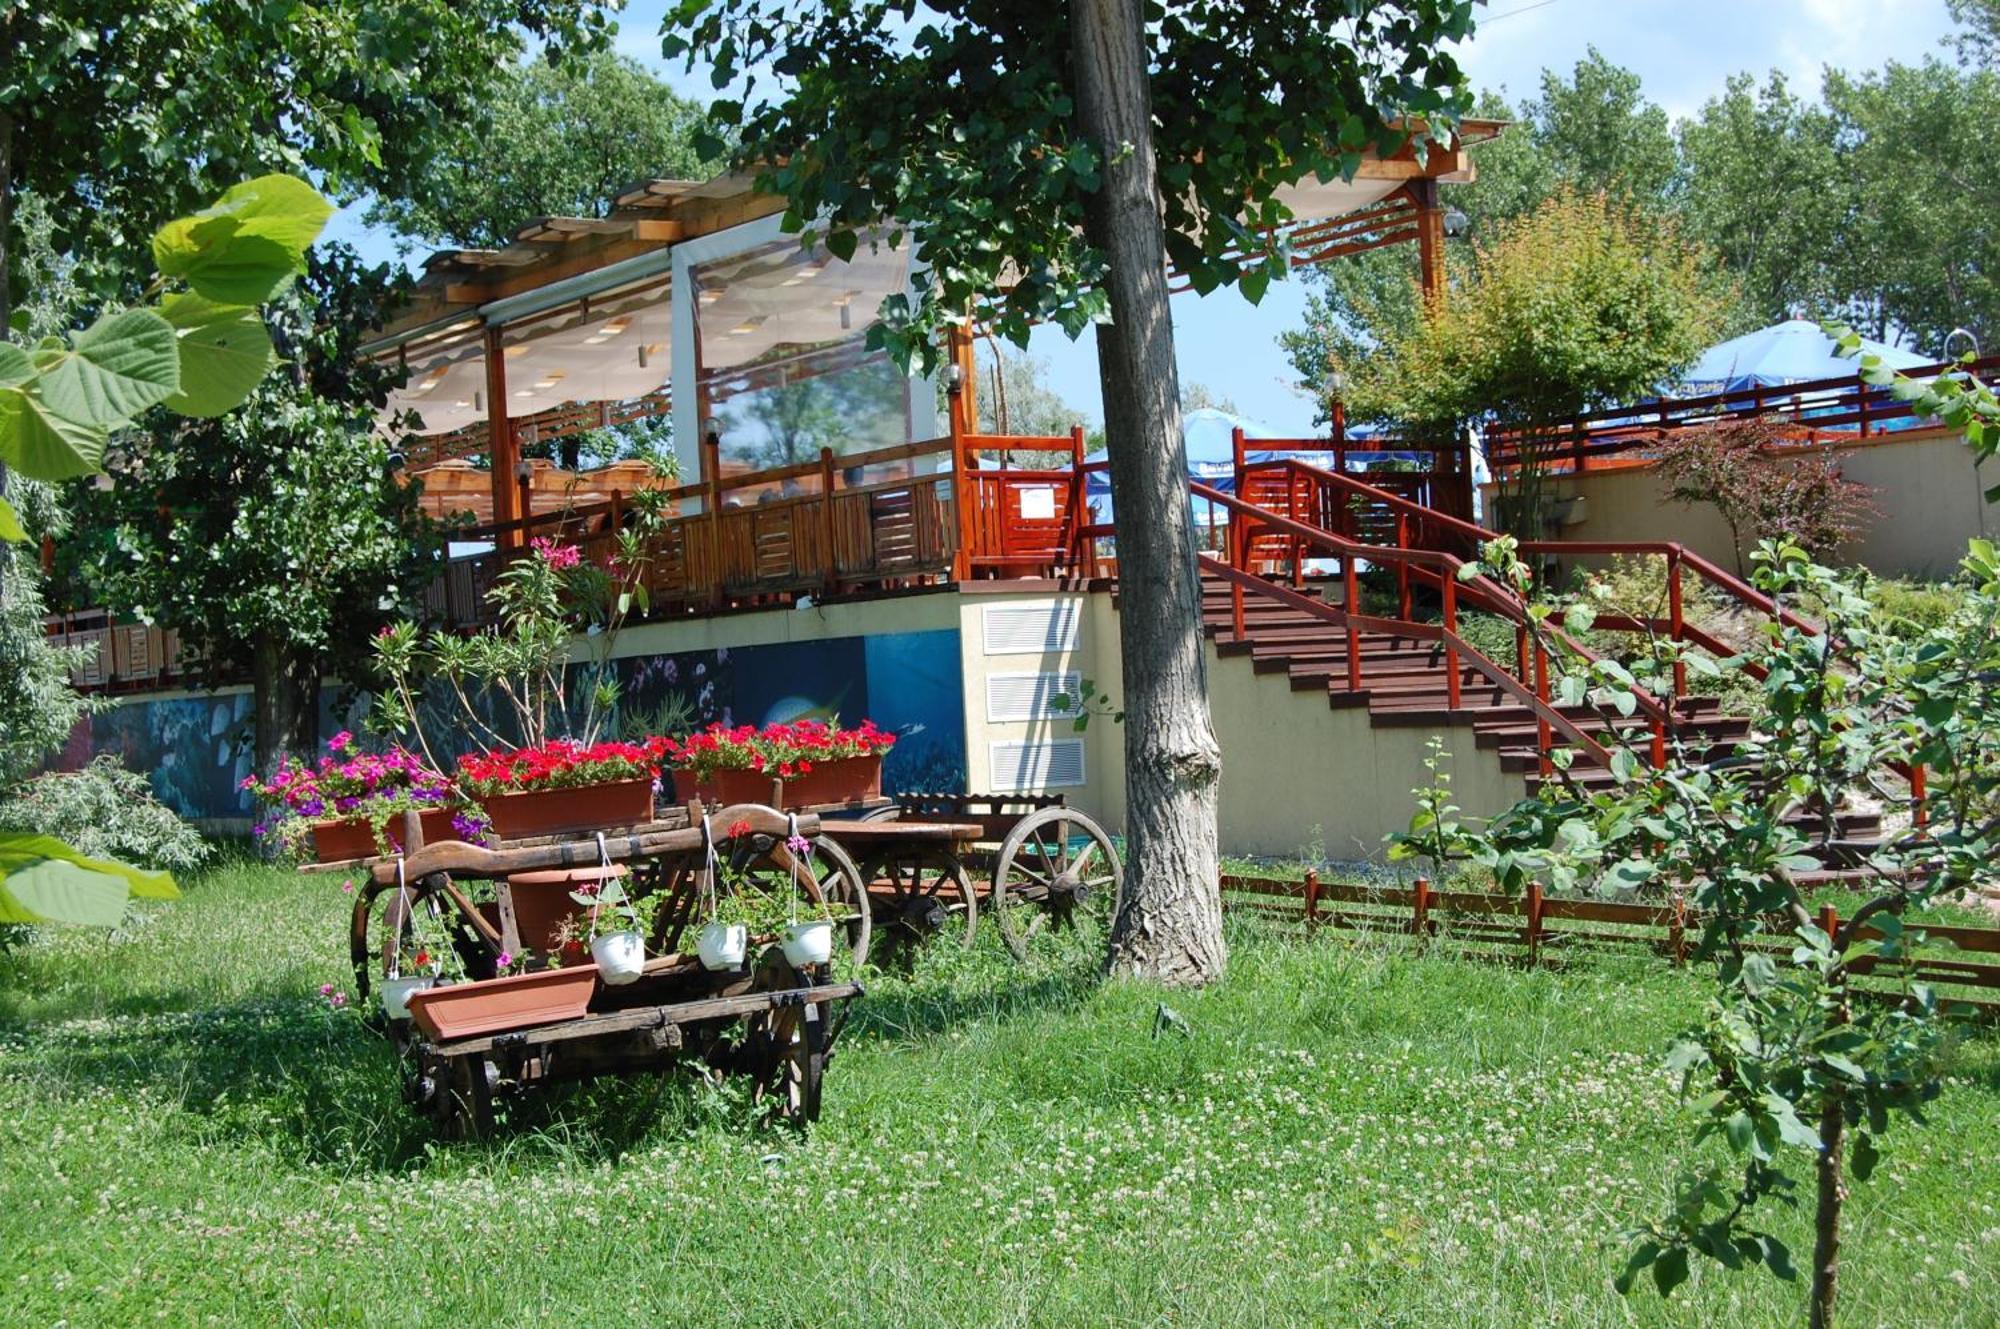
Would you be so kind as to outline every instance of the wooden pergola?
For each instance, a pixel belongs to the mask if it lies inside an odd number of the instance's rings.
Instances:
[[[618,192],[601,218],[544,217],[526,224],[503,249],[443,251],[429,259],[413,307],[363,348],[370,355],[397,357],[413,369],[410,382],[391,402],[391,410],[416,410],[429,427],[407,444],[409,473],[424,476],[431,509],[473,513],[510,546],[541,499],[574,504],[581,495],[615,496],[634,475],[565,473],[538,458],[523,465],[522,448],[594,429],[673,414],[684,482],[715,483],[722,462],[714,447],[701,445],[720,395],[754,389],[758,375],[833,373],[857,360],[842,340],[855,314],[851,344],[858,346],[877,293],[908,279],[910,252],[871,261],[867,245],[850,265],[786,242],[771,244],[785,201],[757,191],[748,174],[724,174],[705,181],[650,179]],[[1279,195],[1297,218],[1266,242],[1288,247],[1294,268],[1316,265],[1375,249],[1414,242],[1425,291],[1443,290],[1445,214],[1439,186],[1474,178],[1468,147],[1502,132],[1501,122],[1467,121],[1452,147],[1364,157],[1352,180],[1302,181]],[[972,337],[965,329],[948,348],[962,386],[949,397],[954,434],[976,432]],[[749,277],[724,283],[689,279],[695,261],[734,252],[757,256]],[[717,342],[716,319],[732,320],[729,373],[704,360],[703,345]],[[800,326],[837,308],[839,333]],[[912,401],[909,419],[918,420],[924,404]],[[792,310],[781,301],[813,298]]]

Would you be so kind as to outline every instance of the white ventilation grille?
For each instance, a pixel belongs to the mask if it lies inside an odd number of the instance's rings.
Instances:
[[[983,611],[984,650],[986,655],[1054,653],[1073,650],[1077,647],[1080,618],[1080,601],[1070,600],[1044,604],[1019,604],[986,606]]]
[[[989,745],[991,783],[996,792],[1038,791],[1055,788],[1080,786],[1085,783],[1083,742],[1079,739],[1044,741],[996,741]]]
[[[994,673],[987,677],[987,718],[989,722],[1029,721],[1076,715],[1082,675],[1075,673]],[[1056,701],[1060,696],[1068,705],[1058,705]]]

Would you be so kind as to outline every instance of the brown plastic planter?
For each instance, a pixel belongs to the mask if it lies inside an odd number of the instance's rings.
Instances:
[[[315,822],[312,829],[315,860],[321,862],[328,862],[375,857],[379,852],[372,827],[366,818],[353,818],[344,820]],[[450,809],[432,809],[421,813],[422,831],[426,844],[459,839]],[[402,820],[398,817],[391,820],[387,833],[392,852],[398,845]]]
[[[577,966],[488,980],[435,987],[409,997],[409,1010],[418,1027],[433,1041],[444,1042],[577,1019],[585,1015],[599,976],[594,963]]]
[[[588,911],[571,899],[571,892],[586,884],[596,884],[625,877],[628,869],[620,863],[607,869],[597,866],[516,873],[508,877],[507,884],[518,936],[522,944],[542,953],[556,949],[556,938],[566,920],[583,916]]]
[[[710,806],[728,806],[742,802],[790,808],[851,803],[878,797],[881,789],[882,757],[877,754],[812,764],[811,771],[780,781],[768,774],[747,770],[718,770],[711,782],[698,786],[698,795]]]
[[[504,840],[639,825],[653,820],[652,783],[650,778],[594,785],[498,794],[479,799],[495,834]]]

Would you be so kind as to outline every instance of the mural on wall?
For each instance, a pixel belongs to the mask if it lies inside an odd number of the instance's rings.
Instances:
[[[963,791],[966,765],[958,630],[943,630],[631,657],[618,662],[622,695],[604,735],[684,734],[711,724],[763,724],[811,717],[850,726],[868,717],[900,738],[884,765],[885,792]],[[187,817],[248,817],[254,809],[236,786],[251,768],[251,698],[240,691],[126,702],[84,721],[59,764],[72,769],[98,753],[113,752],[129,769],[149,774],[157,796]],[[352,699],[335,714],[336,691],[330,688],[322,694],[322,729],[362,732],[368,699]],[[459,751],[472,745],[438,737],[455,731],[456,706],[441,695],[425,700],[426,733]]]

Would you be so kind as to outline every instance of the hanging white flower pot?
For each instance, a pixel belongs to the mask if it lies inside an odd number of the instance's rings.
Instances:
[[[748,934],[746,925],[717,922],[707,923],[697,936],[697,953],[702,965],[711,970],[727,970],[740,968],[744,962],[748,943]]]
[[[642,974],[645,961],[644,937],[635,929],[599,935],[592,939],[589,949],[604,982],[610,985],[624,985],[636,981]]]
[[[787,961],[797,968],[827,964],[832,954],[832,924],[830,920],[817,919],[790,924],[785,931],[782,940],[782,948]]]
[[[411,1018],[408,1006],[409,999],[413,994],[431,989],[438,980],[432,975],[409,975],[385,979],[380,993],[384,1013],[389,1020],[405,1020]]]

